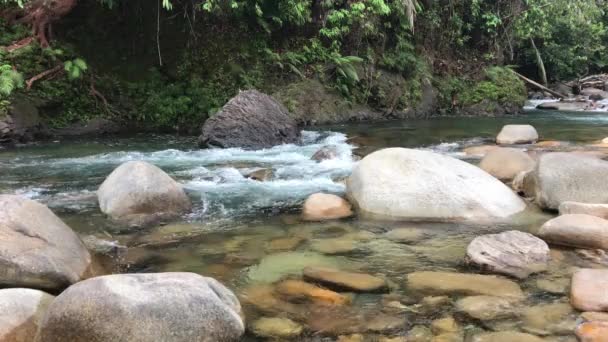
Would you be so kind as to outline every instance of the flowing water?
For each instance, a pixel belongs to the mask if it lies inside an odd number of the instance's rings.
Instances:
[[[424,270],[470,272],[462,263],[467,244],[477,235],[513,229],[532,231],[553,215],[531,209],[508,223],[491,225],[367,221],[355,218],[335,222],[309,223],[298,220],[299,206],[308,195],[316,192],[345,193],[344,181],[359,157],[384,147],[403,147],[427,149],[476,163],[478,159],[467,157],[462,151],[465,147],[490,143],[504,124],[527,123],[534,125],[543,139],[564,141],[567,149],[593,149],[589,144],[608,136],[608,114],[591,112],[567,113],[529,111],[526,115],[508,118],[452,118],[400,121],[375,124],[350,124],[310,129],[304,132],[301,144],[280,146],[258,151],[235,149],[199,150],[193,137],[139,135],[126,138],[107,138],[48,142],[0,151],[0,193],[16,193],[45,203],[86,240],[92,236],[128,247],[110,263],[116,272],[188,271],[216,277],[241,296],[287,276],[297,277],[305,265],[318,265],[365,272],[385,277],[391,284],[391,294],[352,295],[352,306],[340,309],[320,309],[309,305],[286,303],[269,307],[243,299],[244,308],[249,322],[262,315],[290,317],[306,325],[304,335],[291,340],[335,340],[336,335],[367,331],[372,336],[405,334],[413,325],[428,325],[430,320],[453,313],[450,303],[426,310],[405,287],[405,276],[410,272]],[[157,227],[137,230],[113,224],[102,215],[97,207],[95,190],[116,166],[129,160],[144,160],[160,167],[184,185],[194,204],[194,210],[180,220]],[[554,248],[550,271],[519,282],[528,296],[526,306],[562,303],[567,298],[564,289],[573,267],[596,265],[573,251]],[[530,322],[529,316],[483,322],[455,316],[465,331],[500,330],[523,330],[565,341],[572,341],[573,313]],[[395,228],[417,228],[424,234],[416,243],[402,244],[391,241],[383,234]],[[336,146],[338,157],[318,163],[309,158],[320,148],[328,145]],[[259,168],[272,169],[272,179],[262,182],[246,178],[246,174]],[[367,317],[379,314],[388,321],[370,328]],[[404,323],[390,325],[390,320],[407,318]],[[386,303],[402,303],[396,308]],[[247,340],[259,340],[248,335]]]

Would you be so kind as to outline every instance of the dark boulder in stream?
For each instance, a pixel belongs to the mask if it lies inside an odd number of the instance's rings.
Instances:
[[[132,341],[151,341],[184,342],[188,341],[221,342],[239,341],[244,332],[244,322],[241,316],[241,306],[236,296],[228,289],[214,279],[191,273],[158,273],[154,274],[130,274],[103,276],[86,280],[70,287],[53,301],[41,325],[37,342]]]
[[[50,210],[45,206],[32,200],[13,195],[0,195],[0,287],[23,287],[60,290],[87,277],[91,271],[91,256],[78,236]]]
[[[203,126],[199,142],[199,147],[214,147],[229,148],[238,147],[248,149],[261,149],[283,144],[299,142],[300,131],[295,120],[291,118],[286,108],[271,97],[255,90],[241,92],[233,98],[214,116],[208,119]]]

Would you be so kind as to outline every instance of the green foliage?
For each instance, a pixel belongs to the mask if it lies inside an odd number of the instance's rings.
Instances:
[[[19,88],[22,88],[24,83],[22,75],[7,64],[2,64],[4,65],[0,65],[0,99],[6,98],[11,95],[13,91]]]
[[[80,78],[84,72],[88,69],[88,67],[86,63],[83,59],[79,58],[75,58],[77,59],[65,61],[64,64],[64,69],[66,72],[68,76],[68,78],[72,80]]]

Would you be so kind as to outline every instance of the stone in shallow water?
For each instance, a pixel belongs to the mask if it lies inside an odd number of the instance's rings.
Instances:
[[[343,335],[339,336],[337,342],[363,342],[365,341],[365,337],[363,335],[359,334],[353,334],[351,335]]]
[[[447,333],[456,333],[460,331],[460,327],[453,317],[448,316],[443,318],[435,320],[431,322],[431,329],[434,334],[439,335]]]
[[[311,248],[315,251],[324,254],[331,255],[335,255],[348,254],[356,250],[357,246],[357,242],[353,239],[340,237],[340,238],[318,240],[312,243]]]
[[[29,289],[19,289],[6,289],[0,290],[0,341],[7,342],[25,342],[34,341],[41,321],[48,307],[55,297],[41,291]]]
[[[518,284],[505,278],[487,275],[457,273],[453,272],[438,272],[424,271],[411,273],[407,275],[407,287],[412,291],[433,294],[460,295],[486,295],[502,297],[524,298],[524,294]]]
[[[530,274],[544,271],[547,269],[550,258],[550,251],[548,245],[542,240],[528,233],[517,231],[509,231],[496,234],[490,234],[477,237],[468,245],[466,257],[467,262],[477,265],[486,271],[509,275],[521,279],[528,277]]]
[[[503,181],[512,181],[518,173],[532,170],[535,165],[534,161],[527,153],[520,149],[510,148],[499,148],[488,152],[480,162],[479,167],[493,176]]]
[[[431,340],[431,342],[463,342],[463,337],[461,333],[446,333],[435,336]]]
[[[541,336],[558,334],[556,335],[571,334],[576,325],[576,317],[575,312],[571,306],[567,303],[555,303],[553,304],[541,305],[528,308],[522,312],[522,329],[527,332]]]
[[[531,143],[535,143],[539,138],[538,134],[536,130],[533,126],[529,125],[505,125],[497,136],[496,141],[499,145],[524,144]]]
[[[281,238],[275,239],[271,241],[267,244],[266,249],[268,251],[274,252],[279,251],[287,251],[296,249],[299,246],[306,241],[306,238],[301,236],[293,236],[291,237]]]
[[[538,233],[539,237],[551,243],[573,247],[596,249],[608,249],[608,221],[598,217],[594,216],[579,214],[567,214],[550,220],[542,225]]]
[[[289,300],[300,300],[305,299],[319,304],[338,305],[343,305],[349,302],[349,298],[333,291],[321,288],[315,285],[298,280],[285,280],[276,285],[276,292],[284,296]]]
[[[555,279],[538,279],[536,282],[536,286],[541,290],[553,294],[565,294],[570,286],[570,280],[565,278],[559,278]]]
[[[268,338],[294,338],[300,335],[304,328],[299,324],[287,318],[264,318],[261,318],[252,323],[252,330],[255,335]]]
[[[318,282],[330,288],[335,288],[333,289],[359,292],[383,292],[388,290],[388,285],[385,280],[368,274],[340,271],[340,270],[323,267],[306,267],[303,272],[305,278],[314,282]]]
[[[608,337],[608,322],[602,321],[596,321],[594,322],[589,322],[583,323],[578,326],[575,331],[577,337],[583,342],[605,342]]]
[[[604,219],[608,219],[608,204],[595,204],[575,202],[562,202],[559,207],[559,211],[560,215],[573,214],[583,214],[600,217]]]
[[[468,156],[480,157],[484,157],[487,153],[501,147],[494,145],[480,145],[478,146],[471,146],[464,149],[463,152]]]
[[[500,332],[486,333],[476,335],[473,337],[472,342],[544,342],[545,340],[537,336],[525,333],[513,331],[504,331]]]
[[[608,323],[608,313],[604,312],[584,312],[580,315],[582,319],[588,322],[597,321],[607,321]]]
[[[431,330],[427,327],[421,325],[417,325],[411,328],[410,330],[407,334],[407,341],[410,342],[428,342],[432,338],[432,334]]]
[[[302,218],[307,221],[319,221],[339,219],[349,217],[353,214],[350,203],[344,199],[338,196],[331,194],[317,193],[309,196],[304,203],[302,211]]]
[[[572,278],[571,289],[571,294],[570,296],[572,305],[577,309],[583,311],[608,311],[608,270],[602,269],[580,269],[575,272]]]
[[[368,320],[366,324],[366,330],[372,332],[380,333],[384,333],[398,330],[404,328],[406,323],[405,317],[397,317],[380,313],[375,315]]]
[[[514,299],[491,296],[470,296],[458,300],[455,305],[457,311],[466,313],[470,317],[484,321],[500,318],[510,317],[516,315],[516,309],[520,303],[520,300]]]
[[[385,233],[383,236],[392,241],[400,243],[411,243],[419,241],[425,239],[425,234],[423,230],[415,228],[397,228]]]
[[[240,297],[242,301],[254,307],[265,314],[270,315],[282,315],[287,314],[298,319],[305,319],[308,314],[306,309],[304,306],[291,303],[279,298],[278,295],[274,290],[273,286],[265,284],[263,285],[256,285],[248,287],[241,293]]]
[[[316,253],[312,252],[286,252],[269,255],[262,259],[260,263],[250,268],[248,274],[250,280],[258,282],[267,282],[271,283],[276,281],[287,275],[294,274],[300,274],[305,267],[312,266],[319,266],[334,267],[340,264],[339,260]]]

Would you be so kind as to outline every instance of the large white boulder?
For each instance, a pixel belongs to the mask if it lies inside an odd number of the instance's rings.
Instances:
[[[191,209],[191,202],[181,186],[161,169],[148,163],[139,161],[133,161],[121,164],[109,175],[97,191],[98,199],[101,211],[115,220],[134,225],[142,225],[159,220],[173,218]]]
[[[0,195],[0,287],[27,287],[57,290],[62,289],[85,278],[92,273],[92,259],[85,246],[78,236],[47,207],[35,201],[13,195]]]
[[[244,325],[239,301],[233,293],[214,279],[205,277],[192,273],[156,273],[154,274],[128,274],[114,275],[92,278],[69,287],[52,302],[40,326],[37,342],[61,342],[66,341],[77,342],[100,341],[156,341],[179,342],[195,341],[210,342],[226,342],[239,341],[244,332]]]
[[[524,144],[531,143],[535,143],[539,139],[539,135],[534,127],[530,125],[505,125],[502,129],[498,135],[496,139],[497,144],[501,145]]]
[[[550,209],[558,209],[563,202],[602,203],[608,203],[608,167],[608,162],[594,157],[576,153],[567,153],[559,152],[544,154],[540,156],[533,174],[534,178],[534,190],[537,204],[543,208]]]
[[[526,205],[515,193],[498,180],[479,168],[470,164],[450,157],[427,151],[399,148],[389,148],[372,153],[360,161],[347,181],[347,193],[350,200],[360,213],[367,216],[393,219],[463,220],[484,220],[508,217],[524,210]]]
[[[53,301],[54,297],[44,292],[37,290],[20,288],[0,289],[0,341],[7,342],[30,342],[35,340],[40,323],[49,305]]]

